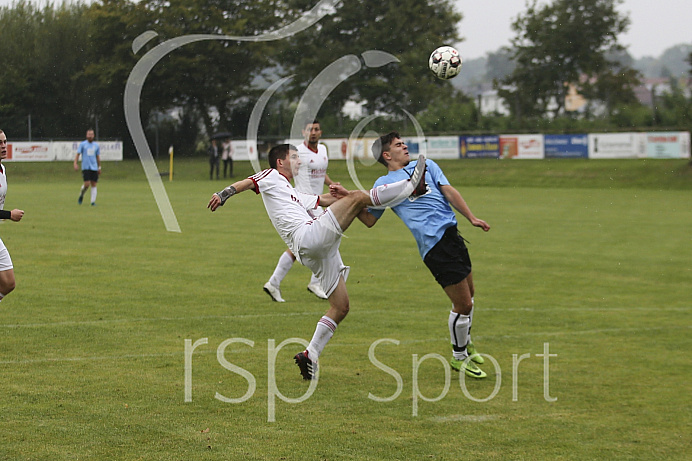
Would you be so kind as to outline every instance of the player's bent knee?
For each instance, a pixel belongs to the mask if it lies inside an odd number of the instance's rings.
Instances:
[[[370,197],[369,193],[364,192],[360,190],[349,191],[349,197],[356,202],[366,206],[371,204]]]
[[[469,315],[472,309],[473,305],[471,302],[462,302],[458,303],[454,303],[454,312],[464,315]]]
[[[1,284],[0,285],[0,293],[1,293],[6,296],[14,290],[16,286],[16,284],[14,280],[10,280],[12,281],[6,281]]]
[[[350,305],[348,304],[345,305],[340,307],[340,313],[343,319],[349,312],[350,310]]]

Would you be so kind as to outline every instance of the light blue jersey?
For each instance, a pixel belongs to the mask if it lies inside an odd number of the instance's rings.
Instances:
[[[427,168],[425,178],[427,185],[427,193],[417,197],[410,197],[406,200],[392,209],[411,231],[417,243],[420,254],[422,258],[440,241],[446,229],[457,224],[455,213],[448,201],[441,191],[441,186],[450,184],[441,169],[434,161],[428,159],[426,163]],[[375,182],[375,186],[383,185],[410,178],[417,161],[412,161],[405,168],[395,171],[391,171],[386,175],[381,177]],[[385,210],[368,209],[370,213],[379,219]]]
[[[98,164],[97,159],[100,155],[100,148],[97,142],[90,142],[84,139],[79,145],[77,152],[81,155],[82,163],[82,170],[89,170],[98,171]]]

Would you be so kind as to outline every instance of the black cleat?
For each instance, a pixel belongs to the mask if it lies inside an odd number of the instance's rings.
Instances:
[[[312,361],[308,356],[308,351],[304,351],[295,355],[294,359],[296,364],[299,366],[300,372],[304,380],[312,380],[317,372],[317,362]]]

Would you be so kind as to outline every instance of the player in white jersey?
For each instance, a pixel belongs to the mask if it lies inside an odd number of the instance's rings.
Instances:
[[[301,192],[318,195],[324,193],[324,184],[330,185],[335,184],[327,174],[328,162],[328,155],[326,147],[319,143],[322,133],[319,120],[315,120],[306,125],[302,132],[305,141],[296,147],[301,161],[300,171],[294,179],[296,189]],[[280,289],[281,283],[297,259],[289,247],[280,257],[273,274],[263,287],[264,291],[276,302],[284,302]],[[317,276],[313,273],[307,289],[321,299],[327,299],[327,295],[321,288]],[[322,211],[320,207],[313,212],[318,214]]]
[[[295,147],[288,144],[283,144],[270,149],[269,158],[270,168],[233,184],[212,196],[207,206],[213,211],[225,203],[227,199],[240,192],[252,190],[261,195],[270,220],[283,240],[302,263],[318,276],[321,287],[327,294],[330,306],[325,315],[319,320],[311,342],[305,351],[296,354],[295,359],[304,379],[312,379],[317,371],[317,360],[338,325],[349,312],[349,299],[345,283],[350,268],[342,263],[338,249],[343,233],[363,209],[370,206],[393,206],[400,203],[413,193],[424,173],[424,162],[413,173],[410,179],[376,187],[367,192],[361,191],[347,191],[340,185],[329,186],[333,194],[312,195],[297,191],[290,182],[299,171],[300,159]],[[314,217],[308,212],[321,204],[329,207],[321,214]]]
[[[16,222],[20,221],[24,215],[24,211],[19,209],[14,209],[11,211],[4,210],[4,206],[7,192],[7,185],[6,168],[1,162],[7,158],[7,139],[4,132],[0,130],[0,219],[9,219]],[[16,285],[12,261],[8,251],[0,238],[0,301],[14,289]]]

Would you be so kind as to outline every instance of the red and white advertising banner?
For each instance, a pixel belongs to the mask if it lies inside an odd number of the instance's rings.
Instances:
[[[348,152],[348,138],[340,138],[338,139],[322,139],[319,143],[324,144],[327,149],[328,155],[329,160],[343,160],[347,158]]]
[[[507,159],[541,159],[545,158],[545,153],[544,136],[540,134],[521,134],[519,135],[501,135],[499,140],[500,146],[500,158]]]
[[[77,153],[77,149],[81,141],[68,142],[18,142],[8,143],[8,161],[21,161],[32,162],[55,161],[73,161]],[[121,141],[99,141],[101,161],[123,161],[123,145]]]
[[[6,161],[24,161],[28,162],[47,161],[52,161],[55,159],[50,142],[13,142],[8,144],[8,152]]]
[[[258,160],[258,151],[257,146],[255,141],[239,140],[241,141],[231,141],[231,155],[234,160]]]
[[[675,159],[686,158],[690,158],[690,132],[648,132],[646,135],[647,158],[670,158]]]

